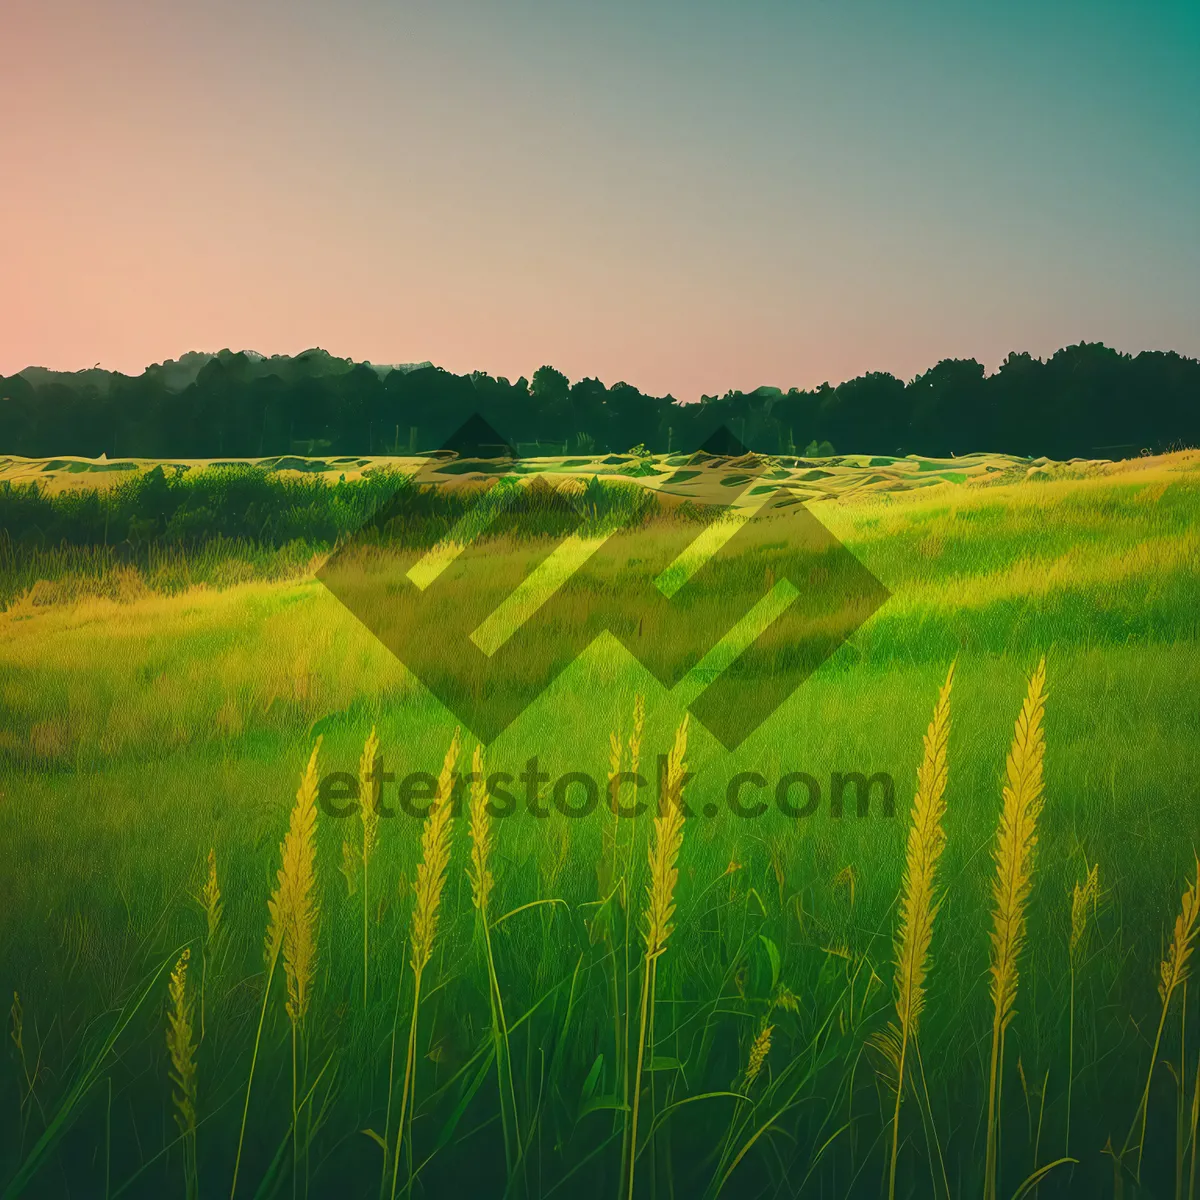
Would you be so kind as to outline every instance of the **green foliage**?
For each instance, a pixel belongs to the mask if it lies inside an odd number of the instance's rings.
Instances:
[[[1129,457],[1142,450],[1200,444],[1200,362],[1171,352],[1119,353],[1101,344],[1081,344],[1060,350],[1045,361],[1015,352],[989,377],[977,360],[943,360],[907,383],[883,371],[809,389],[766,387],[702,397],[699,404],[649,395],[626,382],[575,381],[548,365],[515,382],[478,372],[461,377],[427,364],[379,368],[312,350],[293,358],[241,354],[191,355],[132,377],[96,370],[73,374],[33,369],[0,381],[0,451],[34,457],[53,454],[209,458],[279,455],[392,455],[437,449],[473,414],[482,414],[507,440],[531,454],[617,452],[630,445],[660,452],[693,450],[724,426],[746,446],[763,454],[792,454],[801,446],[885,455],[919,453],[941,457],[981,452],[1068,457]]]
[[[1128,1127],[1150,1064],[1159,964],[1199,834],[1193,784],[1200,771],[1194,699],[1200,678],[1194,593],[1198,490],[1181,477],[1159,493],[1118,479],[936,494],[821,510],[893,592],[893,600],[733,755],[693,724],[675,931],[659,972],[637,1165],[639,1193],[664,1196],[879,1195],[892,1102],[887,1057],[871,1039],[890,1019],[893,910],[902,872],[905,823],[878,818],[734,819],[724,801],[736,773],[884,769],[896,775],[899,818],[912,794],[930,698],[957,658],[943,881],[920,1045],[904,1101],[897,1195],[980,1195],[991,858],[1006,753],[1032,659],[1051,648],[1044,810],[1021,1003],[1013,1023],[1003,1092],[1002,1195],[1014,1196],[1062,1150],[1067,1079],[1074,1081],[1071,1156],[1041,1182],[1042,1195],[1110,1195],[1115,1172],[1105,1140]],[[353,771],[370,728],[378,727],[387,771],[437,770],[454,721],[319,585],[298,576],[291,584],[150,600],[117,613],[60,605],[0,615],[4,726],[0,730],[0,842],[5,848],[0,983],[21,990],[24,1053],[4,1059],[0,1088],[13,1119],[0,1125],[0,1189],[51,1196],[177,1194],[180,1147],[168,1116],[160,983],[146,1001],[146,980],[205,935],[205,915],[193,902],[211,846],[220,865],[228,962],[209,979],[207,1031],[198,1052],[198,1153],[206,1194],[227,1195],[259,1012],[266,1014],[238,1196],[290,1191],[291,1058],[281,990],[264,995],[262,923],[297,772],[318,734],[329,769]],[[651,809],[621,826],[616,887],[596,887],[609,813],[496,821],[493,986],[502,993],[520,1164],[505,1164],[488,960],[470,897],[465,830],[455,837],[438,946],[422,996],[412,1150],[415,1195],[503,1195],[595,1197],[619,1195],[625,1016],[636,1002]],[[298,1098],[311,1133],[310,1194],[376,1194],[383,1160],[389,1032],[413,994],[403,967],[420,826],[402,814],[382,822],[372,872],[371,975],[363,1008],[362,895],[348,896],[337,870],[347,826],[323,813],[317,825],[321,963],[306,1034],[312,1090]],[[632,694],[648,695],[641,771],[650,778],[699,679],[668,692],[609,640],[599,639],[488,752],[488,770],[519,770],[532,752],[552,778],[576,769],[604,778],[612,728],[628,736]],[[1172,1007],[1152,1090],[1141,1194],[1173,1195],[1177,1079],[1194,1080],[1198,1029],[1190,997]],[[232,556],[286,552],[243,542],[168,543],[165,527],[146,551],[163,570],[213,574]],[[1072,885],[1098,860],[1104,884],[1072,984],[1068,966]],[[72,570],[104,545],[59,546],[66,586]],[[585,483],[599,515],[635,498]],[[770,1026],[771,1040],[748,1082],[753,1045]]]
[[[442,536],[477,502],[473,491],[416,483],[408,473],[380,468],[354,480],[329,484],[319,477],[299,477],[245,464],[186,469],[160,466],[134,475],[108,490],[71,488],[52,492],[36,484],[0,483],[0,607],[39,581],[43,598],[52,598],[59,580],[75,595],[119,593],[127,581],[122,568],[137,568],[149,588],[171,592],[200,583],[219,585],[251,579],[290,578],[312,558],[362,529],[385,524],[388,536],[428,545]],[[492,536],[514,531],[523,536],[569,532],[583,513],[585,534],[641,523],[660,510],[655,495],[636,484],[593,476],[581,485],[571,509],[564,509],[553,489],[507,476],[498,482],[499,489],[516,489],[516,498],[488,531]]]

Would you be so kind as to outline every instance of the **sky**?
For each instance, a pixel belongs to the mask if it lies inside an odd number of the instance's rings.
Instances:
[[[944,357],[975,357],[993,371],[1012,349],[1044,356],[1079,340],[1200,354],[1200,3],[1172,3],[940,3],[669,0],[341,0],[337,5],[306,0],[2,0],[0,21],[0,375],[37,365],[66,370],[96,365],[132,372],[192,349],[294,353],[311,346],[378,363],[430,360],[451,370],[527,376],[542,364],[683,399],[765,384],[805,387],[883,369],[908,379]]]

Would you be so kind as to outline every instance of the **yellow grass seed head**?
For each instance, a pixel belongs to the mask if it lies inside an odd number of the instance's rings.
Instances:
[[[775,995],[772,1001],[772,1008],[779,1008],[796,1014],[800,1014],[800,1005],[798,997],[786,984],[780,983],[777,988]]]
[[[1196,858],[1196,880],[1188,884],[1183,894],[1180,911],[1176,918],[1171,942],[1166,956],[1160,965],[1159,996],[1165,1006],[1169,1004],[1174,991],[1187,979],[1189,961],[1193,950],[1200,917],[1200,858]]]
[[[935,890],[937,867],[946,843],[943,822],[946,809],[947,753],[950,719],[950,698],[955,664],[951,664],[923,742],[924,749],[912,811],[903,877],[896,950],[895,992],[897,1015],[904,1035],[915,1033],[923,1005],[933,924],[939,905]]]
[[[215,849],[210,847],[207,862],[207,873],[205,883],[201,893],[201,901],[205,912],[207,945],[213,945],[220,931],[223,908],[223,903],[218,879]]]
[[[750,1050],[744,1078],[744,1088],[748,1090],[753,1084],[759,1075],[770,1051],[772,1034],[774,1026],[769,1024],[764,1020]]]
[[[317,765],[321,742],[318,737],[296,796],[287,832],[280,848],[281,864],[277,874],[277,885],[269,903],[269,922],[266,943],[266,956],[269,967],[282,952],[287,982],[287,1010],[289,1018],[295,1025],[302,1022],[309,1007],[311,987],[317,966],[317,926],[320,913],[316,885],[316,826],[318,779]]]
[[[472,846],[469,872],[473,902],[478,911],[486,917],[489,899],[494,883],[489,864],[494,842],[494,834],[491,817],[488,811],[488,797],[482,745],[477,745],[473,753],[471,792],[469,806],[469,832]]]
[[[639,767],[645,715],[645,700],[643,694],[637,692],[635,696],[633,722],[633,728],[629,742],[630,758],[630,770],[632,774],[637,774]]]
[[[857,874],[852,864],[846,864],[833,879],[832,886],[834,890],[844,886],[847,893],[851,910],[853,910],[855,904],[857,887]],[[777,859],[773,859],[772,865],[778,877],[780,873],[780,866]]]
[[[169,1076],[173,1086],[173,1102],[176,1110],[175,1119],[182,1135],[194,1133],[196,1126],[196,1046],[193,1040],[193,1003],[188,994],[187,979],[190,950],[185,948],[171,974],[169,981],[169,1004],[166,1038],[170,1062]]]
[[[1089,912],[1094,910],[1098,902],[1099,892],[1098,863],[1091,866],[1083,883],[1076,882],[1073,887],[1071,914],[1071,929],[1069,945],[1069,952],[1072,963],[1077,964],[1085,940]]]
[[[1045,661],[1044,656],[1029,681],[1028,691],[1016,724],[1008,758],[1002,810],[994,854],[996,873],[993,888],[993,929],[991,933],[991,992],[997,1025],[1002,1033],[1011,1020],[1018,983],[1018,961],[1025,939],[1025,909],[1031,886],[1033,858],[1037,840],[1037,822],[1043,804],[1043,764],[1045,745],[1042,727],[1045,701]]]
[[[13,1001],[10,1011],[11,1027],[10,1036],[19,1054],[23,1057],[24,1052],[23,1041],[23,1030],[24,1026],[23,1009],[18,992],[14,989],[13,996]]]
[[[379,740],[374,725],[366,741],[359,765],[359,781],[360,815],[362,826],[362,855],[364,864],[368,863],[376,848],[380,815],[381,782],[374,777],[376,764],[379,757]]]
[[[446,755],[438,781],[436,793],[425,820],[421,841],[422,858],[418,866],[414,887],[414,904],[412,920],[410,961],[414,972],[419,975],[431,958],[438,922],[440,904],[450,858],[453,817],[452,799],[453,775],[460,749],[460,732],[457,728]]]
[[[654,958],[663,952],[673,927],[672,922],[675,908],[674,893],[678,877],[677,862],[683,839],[682,785],[686,767],[687,730],[688,720],[686,715],[676,732],[673,748],[668,757],[662,807],[654,822],[652,842],[649,854],[649,881],[647,885],[647,904],[644,915],[644,934],[649,958]]]

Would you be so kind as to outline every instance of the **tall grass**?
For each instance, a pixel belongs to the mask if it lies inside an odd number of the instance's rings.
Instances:
[[[944,822],[950,713],[950,696],[954,671],[953,663],[942,686],[932,720],[924,739],[924,750],[911,817],[899,910],[899,927],[896,939],[895,1001],[896,1025],[892,1027],[892,1041],[900,1044],[896,1058],[896,1089],[888,1183],[888,1198],[895,1197],[900,1115],[910,1043],[916,1039],[919,1020],[925,1001],[925,984],[934,922],[940,904],[936,891],[937,868],[946,843]]]
[[[274,902],[276,918],[282,925],[281,949],[287,988],[285,1009],[291,1026],[292,1082],[293,1195],[298,1184],[301,1139],[299,1101],[305,1019],[308,1014],[317,964],[317,929],[320,913],[316,873],[316,834],[318,778],[317,765],[320,743],[319,737],[313,750],[293,808],[290,825],[282,847],[282,860]]]
[[[401,1147],[407,1148],[409,1156],[409,1180],[411,1184],[411,1113],[415,1098],[415,1073],[422,978],[432,956],[438,927],[443,893],[450,859],[453,822],[452,795],[455,769],[460,751],[460,736],[457,728],[445,757],[421,835],[421,857],[413,887],[414,894],[409,940],[409,963],[413,978],[413,996],[399,1117],[391,1166],[390,1196],[394,1199],[397,1190]],[[385,1121],[385,1141],[389,1128]]]
[[[362,946],[363,970],[363,1007],[366,1012],[369,999],[369,983],[370,863],[375,851],[378,839],[382,785],[380,775],[382,768],[379,756],[379,740],[374,725],[365,744],[359,767],[359,808],[361,827]]]
[[[1004,1036],[1013,1017],[1019,979],[1019,959],[1025,943],[1026,907],[1032,883],[1033,857],[1037,842],[1037,823],[1043,806],[1043,765],[1045,743],[1042,725],[1045,703],[1045,662],[1043,658],[1031,677],[1008,757],[1000,822],[994,850],[993,919],[990,972],[993,1019],[988,1085],[984,1193],[985,1200],[995,1200],[997,1193],[997,1159],[1000,1133],[999,1118],[1003,1074]]]
[[[199,898],[205,919],[200,994],[200,1037],[203,1042],[206,1029],[206,998],[209,974],[217,962],[223,940],[223,929],[222,922],[224,906],[218,877],[215,848],[209,848],[205,880]]]
[[[316,964],[316,924],[320,908],[315,892],[316,876],[315,859],[316,803],[319,782],[317,768],[321,739],[316,739],[292,807],[288,829],[280,848],[281,864],[277,871],[276,884],[268,902],[268,923],[264,943],[264,956],[267,972],[250,1063],[230,1193],[231,1199],[236,1193],[252,1090],[271,987],[279,960],[284,957],[287,982],[286,1010],[291,1026],[291,1106],[294,1185],[298,1172],[298,1075],[297,1044],[302,1023],[307,1012]]]
[[[488,982],[490,1018],[497,1074],[500,1114],[509,1187],[513,1186],[523,1150],[508,1028],[492,944],[490,902],[495,883],[491,865],[495,844],[495,830],[491,814],[483,747],[477,744],[473,753],[470,777],[469,830],[471,849],[468,870],[472,901],[478,917],[477,926],[483,949]]]
[[[1123,1152],[1136,1151],[1135,1176],[1140,1180],[1151,1085],[1171,1003],[1177,991],[1185,987],[1189,972],[1189,965],[1200,924],[1200,856],[1195,861],[1195,879],[1185,888],[1166,956],[1160,963],[1158,987],[1161,1009],[1154,1039],[1144,1088]],[[1132,1139],[1138,1129],[1136,1144]]]
[[[864,1177],[878,1166],[890,1194],[905,1194],[901,1149],[905,1099],[914,1096],[927,1141],[938,1137],[919,1044],[929,998],[938,994],[944,971],[931,978],[934,937],[952,944],[951,931],[942,929],[943,862],[956,843],[945,832],[958,807],[947,804],[951,695],[957,668],[949,669],[925,735],[907,834],[891,952],[894,959],[893,985],[886,1004],[873,1000],[871,958],[856,948],[854,927],[846,928],[844,941],[826,940],[825,962],[846,963],[844,991],[825,968],[793,992],[787,981],[801,967],[795,944],[755,923],[754,914],[767,914],[770,873],[756,879],[739,863],[679,896],[685,833],[681,788],[688,766],[688,723],[679,724],[666,763],[662,806],[653,819],[646,859],[647,872],[639,923],[643,949],[629,1079],[630,1109],[621,1109],[619,1079],[614,1077],[615,1096],[600,1094],[604,1063],[597,1057],[583,1085],[583,1107],[620,1112],[622,1128],[611,1135],[628,1138],[619,1163],[618,1190],[628,1199],[643,1192],[689,1194],[705,1161],[682,1120],[724,1097],[735,1107],[708,1193],[758,1193],[783,1150],[812,1155],[812,1172],[846,1134],[849,1117],[863,1122],[862,1093],[854,1088],[855,1049],[872,1042],[891,1056],[894,1088],[874,1146],[860,1147],[851,1184],[844,1179],[836,1194],[858,1195]],[[435,799],[423,821],[405,957],[413,979],[399,1125],[388,1120],[382,1191],[414,1189],[435,1154],[454,1145],[453,1134],[461,1121],[468,1137],[486,1138],[491,1127],[504,1154],[504,1187],[511,1196],[552,1192],[541,1175],[546,1155],[577,1138],[577,1149],[560,1184],[609,1145],[603,1138],[585,1139],[586,1117],[564,1124],[561,1109],[551,1118],[546,1111],[565,1086],[561,1055],[580,1045],[607,1045],[613,1014],[599,1004],[587,1013],[579,967],[533,1002],[514,1024],[507,1016],[507,989],[522,990],[531,982],[519,968],[508,979],[498,965],[492,936],[498,924],[510,938],[512,912],[497,920],[492,915],[499,851],[482,746],[476,746],[471,760],[466,873],[479,957],[488,988],[488,1028],[485,1038],[442,1072],[420,1099],[450,1110],[428,1158],[414,1170],[413,1118],[417,1103],[423,1022],[430,1024],[433,1050],[443,1038],[441,1013],[428,1017],[427,978],[434,953],[445,935],[449,960],[468,963],[449,908],[456,772],[461,743],[456,732],[436,782]],[[288,978],[285,1009],[291,1033],[291,1108],[283,1158],[290,1146],[293,1190],[306,1186],[308,1148],[330,1109],[316,1103],[305,1051],[309,1038],[323,1038],[333,1053],[337,1034],[311,1023],[318,946],[331,963],[354,963],[361,951],[354,929],[359,910],[347,924],[345,953],[336,929],[319,941],[317,790],[319,740],[308,759],[281,847],[265,946],[267,981],[246,1091],[249,1098],[276,959]],[[993,1028],[1001,1022],[1001,1037],[993,1064],[996,1158],[979,1165],[997,1170],[991,1193],[999,1194],[1001,1156],[999,1148],[1004,1031],[1014,1011],[1025,933],[1011,930],[1027,920],[1032,853],[1036,843],[1045,680],[1044,662],[1031,677],[1007,761],[1007,780],[993,866],[1006,885],[1002,893],[993,885],[992,965],[1010,962],[1011,970],[993,975]],[[176,955],[168,990],[167,1048],[187,1195],[197,1195],[196,1106],[198,994],[189,975],[191,950]],[[1200,917],[1200,865],[1198,860],[1158,973],[1161,1008],[1150,1064],[1126,1149],[1136,1151],[1138,1170],[1148,1127],[1147,1106],[1172,1014],[1186,1015],[1185,993]],[[648,1086],[653,1076],[686,1062],[689,1073],[731,1052],[701,1033],[689,1048],[687,1030],[711,1023],[722,1010],[753,1018],[753,1037],[739,1041],[734,1089],[704,1091],[692,1081],[679,1091]],[[1045,1119],[1053,1110],[1045,1070],[1041,1086],[1031,1085],[1028,1054],[1017,1066],[1030,1112],[1030,1142],[1036,1166],[1017,1193],[1031,1195],[1055,1163],[1037,1166]],[[1092,865],[1073,891],[1068,966],[1077,967],[1093,921],[1100,869]],[[1200,1111],[1196,1090],[1184,1093],[1181,1067],[1174,1168],[1179,1196],[1190,1181],[1188,1150],[1195,1159],[1195,1135],[1187,1119]],[[698,987],[717,961],[725,960],[725,983],[717,982],[691,1015],[677,981],[664,991],[659,969],[668,948],[686,990]],[[217,884],[215,853],[200,895],[207,914],[203,944],[227,935],[224,888]],[[835,1118],[827,1128],[802,1121],[788,1128],[784,1118],[808,1111],[803,1089],[820,1077],[830,1086],[808,1094],[811,1100],[826,1095]],[[511,1043],[515,1028],[519,1037],[542,1039],[543,1066],[518,1080]],[[491,1062],[496,1066],[497,1096],[469,1123]],[[537,1009],[569,985],[555,1018],[532,1033]],[[854,894],[860,874],[843,868],[814,891],[836,893],[845,880]],[[255,1188],[267,1192],[287,1185],[277,1157]],[[656,1034],[656,1010],[669,997],[673,1007],[668,1040]],[[211,1014],[204,1060],[221,1052],[221,1031]],[[374,730],[360,764],[376,761],[381,740]],[[624,762],[625,747],[618,735],[619,756],[609,740],[609,773]],[[789,908],[803,919],[821,919],[811,902]],[[719,896],[717,925],[708,924],[706,897]],[[592,1000],[614,1003],[608,975]],[[16,1005],[14,1040],[24,1043],[24,1019]],[[1072,1150],[1073,1133],[1068,1100],[1065,1150]],[[693,839],[688,829],[687,849],[703,846],[703,825]],[[525,942],[517,952],[518,963],[536,949],[537,943]],[[523,1121],[518,1088],[531,1086]],[[1068,1038],[1067,1095],[1075,1076]],[[723,945],[720,956],[707,961],[713,937]],[[442,979],[438,988],[454,998],[454,979]],[[611,814],[599,813],[598,843]],[[997,1005],[996,990],[1003,984],[1009,1004]],[[408,1160],[406,1183],[399,1181],[401,1155]],[[672,1182],[680,1160],[688,1182]],[[1073,1023],[1075,979],[1067,1005]],[[948,886],[962,888],[962,875],[956,873]],[[803,1171],[791,1176],[803,1194]],[[348,995],[358,995],[355,970]],[[783,882],[779,902],[789,910]],[[543,895],[534,906],[560,900]],[[1190,1062],[1181,1044],[1180,1064]],[[749,1152],[762,1147],[758,1162]],[[245,1134],[248,1098],[242,1113]]]
[[[656,967],[674,928],[676,886],[678,879],[678,857],[683,844],[684,826],[682,790],[686,766],[688,720],[686,716],[677,729],[673,746],[667,761],[662,802],[654,823],[648,861],[649,877],[642,921],[645,952],[643,967],[636,1060],[632,1091],[632,1110],[628,1127],[628,1200],[633,1200],[643,1072],[648,1031],[653,1031]]]
[[[1098,1161],[1109,1121],[1132,1123],[1125,1174],[1140,1170],[1146,1194],[1189,1194],[1200,1106],[1192,982],[1197,882],[1191,882],[1157,971],[1158,1004],[1135,984],[1155,946],[1165,885],[1178,900],[1173,853],[1196,832],[1183,781],[1196,761],[1192,709],[1197,660],[1169,618],[1188,578],[1183,566],[1155,579],[1097,557],[1077,590],[1065,566],[1031,604],[1013,602],[1002,571],[1015,560],[1032,580],[1058,538],[1029,542],[1036,506],[1004,508],[985,494],[837,509],[847,521],[878,517],[859,544],[897,587],[898,619],[882,611],[737,755],[726,757],[694,726],[684,746],[699,771],[687,801],[698,812],[739,766],[776,770],[898,764],[912,758],[927,718],[908,699],[935,690],[955,653],[953,791],[927,789],[938,712],[928,730],[909,823],[844,820],[679,821],[614,819],[495,822],[472,779],[464,876],[453,867],[453,821],[441,827],[444,864],[419,982],[412,859],[437,865],[423,826],[380,820],[366,868],[364,813],[342,827],[323,817],[312,823],[313,974],[298,1025],[272,990],[285,924],[272,920],[260,964],[252,911],[275,886],[287,754],[324,733],[321,756],[363,765],[367,731],[420,766],[445,749],[445,713],[364,638],[334,623],[316,586],[30,606],[3,618],[5,737],[0,827],[13,870],[2,873],[4,966],[22,990],[0,1086],[13,1116],[0,1141],[11,1193],[101,1195],[111,1121],[114,1194],[179,1192],[177,1127],[164,1117],[162,1010],[112,1052],[96,1055],[90,1013],[114,1010],[141,955],[163,955],[158,998],[187,941],[205,1185],[226,1178],[237,1136],[233,1189],[269,1196],[296,1186],[361,1194],[364,1170],[382,1190],[516,1196],[859,1195],[973,1195],[993,1170],[992,1195],[1033,1195],[1048,1168],[1036,1164],[1049,1139],[1080,1159],[1062,1193],[1100,1196]],[[488,765],[510,765],[533,729],[551,743],[549,770],[591,762],[611,780],[672,731],[681,714],[643,671],[598,646],[588,653],[588,689],[569,676],[489,751]],[[1018,686],[1011,647],[1055,640],[1055,701],[1048,739],[1026,703],[1010,750],[1000,831],[982,809],[1010,738],[996,698]],[[1104,513],[1048,497],[1072,532],[1111,527],[1119,561],[1130,537],[1174,538],[1176,485],[1129,531],[1130,504],[1096,488]],[[898,1089],[882,1090],[862,1055],[909,1015]],[[343,905],[315,904],[345,829],[362,895]],[[392,1087],[379,985],[397,985],[395,1029],[409,1031],[403,1102]],[[659,701],[610,735],[599,681],[621,696],[648,686]],[[1029,1137],[1001,1093],[1014,1061],[1025,1086]],[[993,1159],[972,1141],[972,1114],[983,1114],[991,1066]],[[666,936],[657,937],[645,868],[671,892]],[[199,907],[175,903],[215,843]],[[1055,803],[1041,816],[1030,798],[1039,753]],[[945,1145],[947,1166],[931,1186],[909,1144],[925,1134],[933,1176]],[[994,1057],[975,1067],[976,1018],[992,1026]],[[985,954],[993,967],[989,1009],[970,985]],[[1015,1190],[1007,1176],[1030,1150],[1036,1171]],[[386,1129],[383,1175],[363,1128]],[[1168,1117],[1163,1064],[1179,1079],[1174,1122]],[[1101,863],[1071,887],[1082,844]],[[226,704],[242,713],[235,731],[214,719]],[[182,727],[178,741],[156,740],[162,721]]]
[[[175,1111],[175,1120],[181,1134],[184,1159],[184,1194],[191,1200],[199,1194],[196,1142],[197,1115],[196,1110],[197,1084],[196,1045],[193,1038],[193,1002],[189,994],[187,980],[190,950],[185,948],[169,978],[169,1001],[166,1041],[171,1065],[170,1079],[173,1086],[172,1098]]]
[[[1070,1156],[1071,1107],[1074,1078],[1076,985],[1077,972],[1085,945],[1089,915],[1098,903],[1099,893],[1099,864],[1095,863],[1089,868],[1083,883],[1076,882],[1073,887],[1071,907],[1071,926],[1068,949],[1069,973],[1068,1059],[1065,1125],[1064,1156]]]

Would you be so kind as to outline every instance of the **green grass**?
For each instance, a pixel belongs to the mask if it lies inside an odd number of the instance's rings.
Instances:
[[[638,1195],[693,1196],[711,1190],[758,1128],[765,1127],[726,1180],[723,1195],[879,1195],[892,1103],[867,1041],[889,1018],[892,922],[921,739],[949,661],[956,657],[943,885],[920,1041],[927,1092],[904,1107],[898,1195],[943,1195],[941,1160],[954,1197],[981,1191],[989,1013],[986,972],[993,842],[1006,752],[1029,670],[1048,654],[1046,793],[1022,978],[1004,1078],[1002,1193],[1009,1197],[1032,1171],[1041,1079],[1049,1071],[1038,1164],[1063,1155],[1070,888],[1098,860],[1103,899],[1078,977],[1071,1153],[1081,1162],[1048,1175],[1040,1195],[1110,1195],[1114,1168],[1103,1147],[1123,1143],[1149,1063],[1158,964],[1200,836],[1200,664],[1195,606],[1200,495],[1191,473],[1158,473],[818,502],[812,509],[890,589],[893,598],[733,754],[692,720],[687,798],[695,813],[683,837],[676,931],[659,966],[654,1049],[643,1106],[662,1122],[641,1124]],[[204,929],[195,896],[210,845],[216,848],[231,940],[224,968],[209,984],[208,1034],[199,1051],[199,1173],[207,1194],[226,1195],[263,980],[262,938],[281,836],[312,739],[323,735],[322,769],[354,772],[369,728],[377,723],[388,769],[437,771],[456,722],[327,591],[297,568],[293,576],[39,604],[28,596],[0,615],[0,912],[0,987],[21,992],[27,1054],[43,1062],[29,1101],[15,1055],[0,1075],[0,1184],[14,1174],[143,982]],[[530,1141],[510,1195],[619,1195],[621,1122],[612,997],[628,934],[635,1014],[641,941],[597,891],[603,813],[580,820],[522,815],[497,823],[496,888],[494,949],[511,1039],[519,1124]],[[409,817],[384,820],[371,878],[377,909],[370,1008],[361,1011],[361,906],[337,869],[354,822],[319,818],[322,967],[307,1041],[318,1117],[309,1162],[312,1194],[377,1188],[383,1155],[364,1129],[382,1132],[393,1017],[406,1029],[405,943],[420,827]],[[458,825],[438,944],[423,989],[413,1146],[417,1193],[502,1195],[504,1170],[486,976],[467,882],[465,821]],[[37,1194],[102,1195],[107,1159],[113,1194],[171,1195],[184,1187],[165,1070],[165,980],[134,1015],[36,1177]],[[604,778],[611,728],[628,737],[634,694],[648,698],[643,760],[651,774],[699,682],[667,692],[611,638],[602,636],[487,749],[490,768],[517,773],[534,753],[551,776],[578,769]],[[812,818],[735,819],[724,803],[729,780],[751,769],[773,779],[786,772],[886,771],[895,778],[897,817],[830,817],[827,796]],[[289,1192],[290,1046],[280,992],[270,1004],[239,1194]],[[1152,1195],[1174,1195],[1176,1092],[1162,1063],[1154,1075],[1143,1180]],[[753,1038],[767,1012],[776,1027],[765,1073],[748,1100],[731,1097]],[[634,916],[641,910],[650,813],[629,826]],[[1188,999],[1185,1078],[1195,1074],[1196,1006]],[[1179,1064],[1179,1011],[1174,1011],[1162,1059]],[[798,1011],[770,1007],[781,983],[799,998]]]

